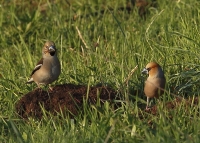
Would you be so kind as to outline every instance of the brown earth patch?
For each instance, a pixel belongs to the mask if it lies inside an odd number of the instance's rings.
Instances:
[[[116,100],[121,100],[120,93],[112,88],[105,86],[97,86],[89,87],[84,85],[64,84],[55,86],[52,90],[46,91],[38,88],[24,95],[16,104],[16,111],[18,115],[22,118],[27,119],[28,117],[32,117],[40,119],[44,116],[44,111],[53,115],[57,115],[57,113],[61,113],[69,115],[72,118],[80,113],[83,109],[84,99],[87,105],[91,105],[99,103],[102,104],[106,101],[110,103],[115,105],[116,108],[122,105],[118,102],[116,105]],[[165,103],[165,106],[168,111],[177,109],[180,105],[187,109],[187,107],[193,106],[197,106],[199,101],[197,97],[185,99],[184,98],[176,97],[173,101]],[[149,110],[145,110],[145,104],[140,104],[139,107],[141,109],[141,113],[139,113],[139,117],[141,120],[146,118],[147,114],[146,113],[156,116],[160,113],[159,112],[156,105],[152,106]],[[137,95],[138,91],[134,91],[134,95]]]
[[[181,105],[182,105],[187,108],[187,107],[194,106],[198,105],[199,99],[198,101],[198,97],[190,98],[187,99],[176,97],[173,101],[169,102],[168,101],[165,105],[166,109],[170,110],[175,109]],[[158,114],[158,110],[156,105],[154,105],[154,106],[149,109],[151,110],[144,110],[144,111],[149,113],[153,115],[157,115]]]
[[[190,107],[194,107],[198,106],[199,101],[198,97],[191,98],[185,99],[180,97],[176,97],[173,101],[165,103],[165,107],[163,109],[167,111],[167,115],[166,119],[167,117],[170,121],[171,120],[173,119],[174,113],[173,113],[175,110],[175,114],[177,112],[179,112],[179,107],[184,109],[183,110],[187,113],[190,114],[190,109],[191,111]],[[139,119],[142,120],[148,119],[148,118],[149,115],[158,116],[156,117],[160,116],[160,112],[157,106],[158,105],[156,105],[152,106],[149,110],[144,109],[139,112]],[[153,121],[154,120],[150,120],[147,122],[151,127],[155,127],[155,125]],[[199,116],[199,113],[195,114],[198,116]]]
[[[72,117],[78,114],[79,110],[83,108],[84,99],[88,99],[88,104],[96,104],[98,100],[100,103],[104,103],[105,101],[109,101],[110,103],[114,102],[115,99],[119,99],[118,94],[119,93],[109,87],[104,86],[100,86],[88,87],[84,85],[62,84],[64,85],[59,85],[55,86],[52,90],[47,91],[37,88],[34,90],[24,95],[16,104],[16,110],[18,115],[23,118],[34,117],[41,119],[44,113],[44,112],[41,107],[46,111],[54,115],[61,112],[62,110],[62,113],[68,113]]]

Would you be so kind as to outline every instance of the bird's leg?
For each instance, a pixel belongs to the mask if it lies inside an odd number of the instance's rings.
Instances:
[[[40,87],[39,83],[38,82],[37,85],[39,89]]]
[[[149,110],[151,108],[149,106],[149,102],[150,98],[148,96],[147,98],[147,102],[146,109],[144,110]]]
[[[53,89],[50,85],[49,87],[50,91],[53,91]]]
[[[49,86],[50,91],[53,91],[53,87],[51,87],[50,83]]]
[[[37,88],[36,86],[35,90],[40,89],[41,89],[40,84],[39,83],[35,83],[37,84]]]

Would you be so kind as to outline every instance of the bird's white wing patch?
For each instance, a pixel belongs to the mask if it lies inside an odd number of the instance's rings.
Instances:
[[[26,82],[28,83],[32,83],[33,82],[33,78],[31,78]]]
[[[34,70],[39,69],[42,65],[43,64],[39,64],[35,66]]]

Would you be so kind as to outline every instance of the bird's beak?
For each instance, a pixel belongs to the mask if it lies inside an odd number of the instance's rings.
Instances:
[[[49,49],[50,54],[51,52],[55,52],[55,47],[54,46],[50,46]]]
[[[144,68],[141,73],[144,74],[148,74],[148,70],[145,68]]]

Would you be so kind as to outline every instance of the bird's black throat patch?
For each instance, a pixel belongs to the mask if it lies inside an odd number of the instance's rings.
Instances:
[[[49,55],[54,56],[56,52],[54,51],[49,53],[51,54]]]

